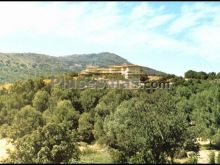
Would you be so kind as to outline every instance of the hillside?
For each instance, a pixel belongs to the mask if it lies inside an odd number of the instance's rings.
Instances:
[[[59,57],[56,57],[47,55],[32,53],[0,53],[0,83],[8,82],[12,82],[17,80],[26,79],[35,76],[47,76],[60,74],[71,71],[78,72],[85,69],[86,65],[94,65],[104,67],[110,65],[117,64],[121,64],[125,63],[130,64],[127,60],[113,53],[103,52],[104,53],[92,54],[77,54]],[[150,74],[165,74],[163,73],[150,68],[145,67],[145,71]]]

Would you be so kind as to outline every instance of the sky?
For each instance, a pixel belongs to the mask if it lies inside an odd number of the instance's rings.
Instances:
[[[192,69],[192,70],[210,72],[220,72],[220,2],[143,2],[138,2],[0,2],[0,52],[9,53],[21,53],[28,52],[39,53],[56,56],[61,56],[75,54],[110,52],[117,54],[131,62],[140,65],[156,69],[168,73],[183,76],[186,71]]]

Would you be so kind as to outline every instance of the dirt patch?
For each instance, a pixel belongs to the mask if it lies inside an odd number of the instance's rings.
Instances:
[[[210,142],[210,140],[209,139],[205,140],[203,140],[200,138],[197,139],[197,140],[200,145],[201,148],[199,152],[198,153],[198,164],[205,164],[209,163],[209,154],[210,156],[211,152],[214,152],[215,154],[215,158],[216,160],[219,151],[217,150],[208,150],[207,146],[209,146]]]
[[[200,152],[199,150],[198,157],[198,164],[208,164],[209,162],[209,156],[211,152],[214,152],[215,154],[215,160],[217,157],[218,151],[216,150],[201,150]]]
[[[107,150],[107,148],[96,143],[91,145],[89,145],[85,143],[81,143],[83,142],[79,143],[79,147],[80,151],[83,151],[87,149],[90,149],[96,152],[103,152]]]
[[[6,139],[0,139],[0,162],[8,157],[7,150],[13,150],[14,149],[14,145],[13,147],[12,143],[10,143],[10,140]]]

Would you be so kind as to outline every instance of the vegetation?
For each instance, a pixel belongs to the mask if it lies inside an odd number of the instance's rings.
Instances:
[[[84,163],[89,161],[86,158],[94,156],[99,163],[103,162],[128,163],[174,163],[175,158],[180,157],[185,157],[188,151],[193,151],[194,155],[192,155],[188,163],[197,163],[197,153],[199,149],[196,138],[200,137],[206,139],[210,139],[210,147],[218,147],[220,143],[219,135],[220,133],[220,85],[217,81],[198,79],[192,79],[186,80],[180,77],[169,76],[172,80],[173,85],[171,89],[163,89],[151,91],[146,91],[142,89],[135,90],[111,89],[78,89],[64,88],[61,82],[53,86],[44,82],[43,78],[31,79],[14,83],[11,89],[5,90],[0,90],[0,132],[1,138],[8,138],[12,139],[16,149],[10,153],[6,163]],[[80,150],[79,143],[83,142],[90,146],[96,143],[106,146],[106,150],[102,152],[98,152],[93,150]],[[70,79],[75,76],[66,74],[66,78]],[[103,160],[97,153],[107,157]]]
[[[217,157],[216,164],[220,164],[220,152],[218,152]]]
[[[198,159],[196,155],[191,155],[193,156],[190,156],[189,160],[185,163],[189,164],[197,164]]]
[[[112,163],[112,159],[109,152],[108,148],[104,146],[96,144],[92,144],[90,145],[81,143],[80,146],[82,151],[81,154],[79,163],[102,163],[107,164]]]
[[[119,153],[123,155],[121,158],[123,160],[116,160],[124,163],[124,161],[132,163],[164,163],[168,160],[166,158],[167,154],[171,159],[171,162],[173,162],[175,152],[182,146],[185,141],[185,135],[187,132],[187,124],[184,115],[179,111],[175,108],[174,102],[169,94],[163,92],[157,91],[152,94],[150,98],[146,98],[142,100],[139,98],[134,98],[128,101],[123,102],[116,110],[114,114],[112,114],[106,118],[104,125],[104,129],[107,135],[107,143],[113,148],[120,152]],[[163,105],[160,104],[163,102]]]
[[[191,70],[187,71],[185,74],[185,78],[189,78],[200,79],[205,80],[210,79],[208,80],[220,79],[220,72],[218,73],[213,72],[207,73],[200,71],[202,72],[198,72]]]
[[[60,124],[53,123],[49,123],[42,128],[34,131],[30,134],[28,134],[19,139],[16,143],[16,151],[11,153],[11,155],[8,161],[12,163],[47,163],[68,163],[71,161],[75,160],[79,160],[79,150],[77,146],[76,145],[76,139],[72,131],[69,131],[64,125]]]
[[[213,152],[211,152],[209,156],[209,163],[211,164],[215,164],[215,153]]]
[[[105,67],[109,65],[121,64],[128,63],[126,64],[132,64],[125,59],[113,53],[104,52],[97,54],[92,54],[72,55],[60,57],[55,57],[41,54],[29,53],[0,53],[0,83],[5,83],[14,82],[20,80],[24,80],[41,76],[46,77],[50,77],[55,76],[62,75],[67,72],[78,72],[86,68],[86,65],[94,65],[102,67]],[[150,68],[145,67],[144,70],[149,74],[165,74],[163,73]],[[71,76],[75,76],[72,73]]]

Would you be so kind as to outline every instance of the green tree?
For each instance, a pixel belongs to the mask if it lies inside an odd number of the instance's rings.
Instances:
[[[82,112],[83,112],[83,110],[80,100],[80,95],[81,91],[78,89],[69,89],[64,88],[60,85],[56,85],[53,89],[52,87],[51,94],[51,98],[57,101],[60,100],[70,100],[72,104],[72,105],[77,111]]]
[[[84,142],[90,143],[94,140],[94,136],[92,131],[94,127],[93,124],[94,126],[94,120],[92,118],[90,113],[85,112],[80,116],[79,121],[79,126],[78,130],[79,138],[81,141],[86,141]]]
[[[10,134],[12,134],[12,138],[15,139],[16,139],[30,133],[35,130],[39,127],[43,126],[44,122],[41,113],[37,111],[32,107],[28,105],[29,106],[27,106],[23,108],[19,111],[18,111],[14,117],[11,128],[10,129]]]
[[[51,123],[48,124],[40,129],[35,130],[32,134],[28,134],[23,137],[19,139],[15,143],[16,150],[15,151],[10,153],[7,162],[12,163],[54,163],[58,164],[63,163],[68,163],[74,159],[75,161],[79,160],[79,150],[76,144],[76,135],[61,124]]]
[[[58,123],[63,123],[70,127],[72,129],[76,129],[78,128],[78,124],[79,116],[80,116],[78,111],[75,110],[72,106],[71,102],[68,100],[63,100],[58,102],[56,107],[51,109],[46,110],[43,114],[44,118],[46,119],[47,123],[51,122]]]
[[[215,135],[212,136],[212,140],[211,138],[213,144],[216,149],[220,149],[220,129],[218,128],[215,134]]]
[[[191,70],[190,70],[186,72],[185,71],[185,76],[183,77],[188,78],[196,78],[197,76],[195,71]]]
[[[103,126],[105,118],[112,113],[115,112],[116,109],[118,105],[125,100],[128,100],[133,97],[133,93],[129,90],[121,90],[115,89],[117,90],[109,90],[107,94],[102,97],[99,101],[99,102],[95,108],[95,121],[93,133],[95,137],[96,140],[101,143],[105,143],[106,137],[105,138],[105,133],[103,130]],[[140,94],[139,92],[138,94]]]
[[[192,104],[193,105],[192,120],[195,122],[197,130],[197,135],[204,138],[208,138],[211,139],[210,141],[210,145],[211,145],[212,138],[214,137],[217,132],[218,123],[219,119],[219,105],[217,97],[218,92],[215,87],[216,86],[213,86],[206,89],[201,92],[199,92],[195,95],[191,97],[190,101]]]
[[[37,110],[41,112],[45,111],[48,107],[48,100],[50,96],[48,93],[49,92],[43,91],[38,91],[35,95],[33,101],[33,107],[37,109],[35,110]]]
[[[176,88],[176,92],[178,96],[184,97],[188,99],[189,99],[192,93],[192,91],[188,88],[184,86],[179,86]]]
[[[83,90],[80,94],[80,101],[85,112],[93,111],[97,104],[98,104],[99,100],[105,93],[105,91],[104,90],[96,89],[98,90],[92,89],[87,89]]]
[[[208,78],[208,74],[204,72],[199,72],[199,78],[205,80]]]
[[[218,72],[216,76],[217,79],[220,79],[220,72]]]
[[[172,163],[174,156],[175,152],[182,147],[187,137],[186,134],[188,125],[187,125],[185,117],[181,111],[177,111],[174,101],[170,95],[161,91],[157,91],[152,94],[150,98],[145,99],[141,98],[135,98],[124,102],[119,106],[114,114],[112,114],[105,119],[104,128],[107,136],[108,142],[107,144],[118,151],[123,153],[126,162],[137,163],[164,163],[168,161],[167,155],[171,157]]]
[[[190,70],[185,73],[185,78],[188,78],[201,79],[205,80],[211,76],[213,76],[202,71],[198,72]]]
[[[106,104],[106,103],[102,101],[103,102],[101,102],[96,106],[95,111],[95,121],[93,133],[96,140],[100,143],[104,143],[105,136],[105,132],[103,130],[103,125],[105,117],[110,114],[112,110],[111,109],[115,107],[107,105]]]
[[[208,74],[208,79],[213,80],[216,78],[216,73],[215,72],[211,72],[209,73]]]

